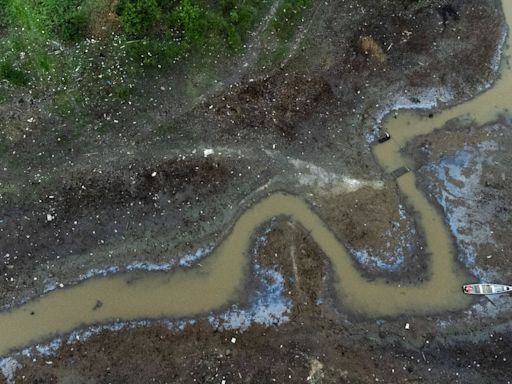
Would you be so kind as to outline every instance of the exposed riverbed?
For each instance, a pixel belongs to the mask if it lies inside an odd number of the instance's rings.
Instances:
[[[302,224],[329,258],[336,273],[338,293],[344,305],[351,311],[369,316],[389,316],[406,313],[430,313],[463,308],[469,304],[468,298],[461,293],[460,286],[467,278],[456,263],[452,239],[443,219],[417,188],[413,173],[409,172],[396,180],[408,203],[417,213],[417,220],[428,247],[430,271],[427,281],[413,285],[389,284],[383,281],[370,282],[361,276],[354,266],[351,258],[334,234],[326,228],[319,216],[301,199],[282,193],[273,194],[253,206],[241,215],[229,235],[201,266],[191,270],[180,270],[170,273],[125,274],[104,278],[95,278],[73,287],[55,291],[0,316],[2,335],[0,342],[0,354],[10,349],[85,325],[100,322],[146,318],[191,316],[217,310],[239,298],[244,286],[244,277],[248,270],[248,252],[253,235],[257,228],[273,217],[283,215]],[[412,112],[399,113],[396,119],[389,117],[385,127],[393,139],[375,147],[375,155],[382,167],[389,172],[409,164],[400,151],[404,144],[416,136],[426,134],[457,117],[470,117],[480,124],[492,119],[510,105],[506,97],[511,87],[512,73],[504,62],[501,78],[493,88],[468,102],[435,115],[431,118],[419,116]],[[505,1],[503,5],[509,24],[512,17],[512,4]]]

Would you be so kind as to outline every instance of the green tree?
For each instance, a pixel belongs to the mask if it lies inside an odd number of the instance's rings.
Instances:
[[[208,12],[190,0],[183,0],[177,8],[171,13],[170,20],[170,26],[173,30],[182,34],[186,42],[192,45],[197,46],[201,45],[208,31],[209,27],[214,27],[214,25],[209,23],[210,16]]]
[[[123,28],[127,34],[135,36],[141,36],[146,34],[152,30],[160,17],[160,8],[156,0],[122,0],[119,5],[118,12]]]

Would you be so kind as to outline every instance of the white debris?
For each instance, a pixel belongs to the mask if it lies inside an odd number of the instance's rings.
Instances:
[[[354,192],[364,187],[368,187],[379,190],[383,188],[383,182],[379,180],[365,180],[357,179],[344,175],[331,172],[321,167],[311,163],[297,159],[291,158],[287,160],[296,168],[299,184],[316,188],[321,193],[326,193],[333,194]]]
[[[234,337],[231,338],[231,343],[235,344],[236,342],[236,338]]]
[[[28,119],[27,118],[27,122],[31,123],[35,121],[36,120],[32,117]]]
[[[204,153],[204,157],[208,157],[208,156],[213,154],[214,153],[213,149],[206,149],[202,152]]]
[[[56,217],[52,215],[53,214],[47,213],[46,217],[47,221],[48,222],[50,222]]]
[[[405,329],[408,330],[410,329],[410,324],[408,323],[405,324]]]
[[[152,173],[151,176],[154,177],[158,174],[157,173],[156,171]]]
[[[0,359],[0,370],[4,377],[5,377],[6,381],[7,384],[11,384],[14,383],[14,379],[16,370],[22,366],[18,363],[18,361],[11,357],[7,357],[7,358]]]

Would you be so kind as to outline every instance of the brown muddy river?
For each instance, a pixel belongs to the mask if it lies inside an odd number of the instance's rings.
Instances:
[[[331,261],[336,275],[336,288],[342,302],[349,310],[368,316],[390,316],[408,313],[429,313],[461,309],[469,304],[469,298],[463,294],[460,288],[466,277],[456,262],[453,241],[442,217],[417,188],[414,174],[410,172],[397,179],[400,190],[417,213],[418,223],[430,253],[429,280],[415,285],[389,284],[382,280],[369,281],[361,276],[344,246],[302,199],[283,193],[275,193],[259,202],[243,213],[234,225],[230,234],[198,268],[162,273],[144,273],[116,275],[105,278],[94,278],[73,287],[55,291],[10,311],[0,314],[0,356],[9,350],[87,325],[100,322],[167,317],[188,317],[219,309],[235,301],[244,287],[244,280],[249,270],[249,249],[253,235],[260,226],[275,216],[286,215],[304,226]],[[494,119],[497,113],[511,106],[509,95],[512,88],[512,70],[503,63],[501,77],[492,89],[465,103],[445,111],[429,119],[408,111],[401,112],[396,119],[387,119],[386,130],[393,136],[391,140],[374,148],[374,153],[381,166],[389,172],[407,164],[407,160],[401,156],[400,149],[408,140],[443,126],[448,120],[467,115],[481,123]],[[512,21],[512,1],[503,1],[509,26]],[[93,311],[98,300],[104,304]]]

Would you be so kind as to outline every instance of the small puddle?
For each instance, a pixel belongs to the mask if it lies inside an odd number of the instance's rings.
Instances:
[[[255,230],[273,217],[285,215],[302,224],[329,258],[334,268],[337,291],[344,305],[352,311],[367,316],[390,316],[408,313],[429,313],[461,309],[467,306],[471,300],[460,291],[465,276],[455,261],[455,253],[452,238],[440,214],[416,187],[414,174],[410,172],[396,179],[400,189],[417,213],[418,223],[428,246],[427,252],[430,256],[428,280],[411,285],[387,284],[384,280],[368,281],[357,270],[350,255],[336,237],[302,199],[283,193],[275,193],[259,202],[243,213],[234,225],[230,234],[209,257],[204,260],[201,267],[164,273],[131,273],[91,279],[76,286],[52,292],[15,309],[0,314],[0,355],[7,353],[9,349],[40,341],[85,325],[101,322],[168,317],[188,317],[219,309],[235,301],[244,287],[244,278],[249,271],[249,249]],[[412,112],[401,112],[397,119],[388,118],[387,129],[393,139],[374,148],[374,154],[385,170],[392,171],[407,164],[407,160],[401,157],[400,148],[413,137],[430,132],[452,118],[470,114],[479,124],[494,119],[497,112],[509,106],[507,97],[512,86],[512,71],[504,66],[501,78],[492,89],[468,102],[445,111],[432,118],[421,118]],[[512,1],[504,1],[503,5],[510,26],[512,19]]]

